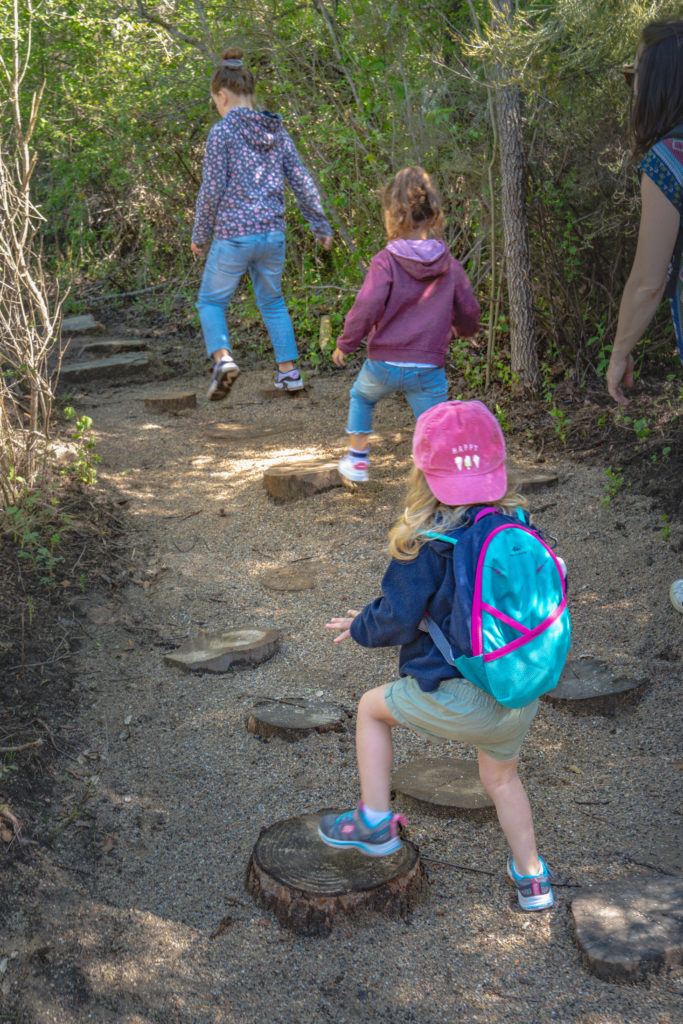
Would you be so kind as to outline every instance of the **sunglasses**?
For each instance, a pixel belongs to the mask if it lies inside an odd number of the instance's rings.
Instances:
[[[632,62],[631,64],[625,65],[618,69],[629,89],[632,89],[634,84],[636,73],[636,67]]]

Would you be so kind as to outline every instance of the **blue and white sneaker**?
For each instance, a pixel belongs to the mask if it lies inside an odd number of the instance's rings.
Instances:
[[[519,905],[525,910],[530,911],[547,909],[553,906],[554,896],[549,880],[553,875],[543,858],[539,856],[542,872],[536,875],[530,876],[520,876],[515,869],[512,853],[507,859],[507,873],[510,883],[516,887]]]
[[[318,833],[323,842],[332,847],[355,847],[368,856],[384,856],[396,852],[402,845],[398,830],[401,825],[405,827],[408,823],[402,815],[389,813],[376,826],[371,826],[364,817],[364,806],[361,801],[357,808],[339,815],[329,814],[322,817],[319,824]]]
[[[233,383],[239,374],[240,370],[233,358],[228,356],[223,356],[219,361],[214,364],[211,381],[208,389],[207,396],[210,401],[218,401],[224,399],[230,391]]]

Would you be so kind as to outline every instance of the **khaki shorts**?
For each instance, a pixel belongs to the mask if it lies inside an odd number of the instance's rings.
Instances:
[[[408,727],[430,741],[454,740],[478,747],[495,760],[510,761],[517,757],[529,727],[538,709],[538,699],[525,707],[514,709],[505,707],[483,690],[462,678],[443,680],[435,691],[423,692],[414,678],[406,676],[388,684],[384,695],[390,713],[399,723]]]

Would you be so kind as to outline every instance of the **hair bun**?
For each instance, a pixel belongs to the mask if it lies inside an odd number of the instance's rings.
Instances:
[[[238,47],[233,47],[225,50],[222,54],[222,59],[225,60],[233,59],[236,60],[241,60],[243,57],[243,50]]]

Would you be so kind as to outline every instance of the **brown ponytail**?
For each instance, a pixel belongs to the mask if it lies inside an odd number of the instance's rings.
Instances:
[[[211,93],[215,95],[222,89],[226,89],[234,94],[244,96],[253,96],[255,91],[254,80],[251,72],[245,66],[226,66],[224,62],[228,61],[233,62],[243,61],[243,50],[237,46],[224,50],[221,60],[212,78],[210,87]]]
[[[406,232],[423,227],[428,227],[432,235],[440,236],[443,232],[444,218],[439,192],[427,173],[420,166],[410,166],[398,172],[384,190],[382,197],[382,201],[386,216],[389,239],[400,237]]]

